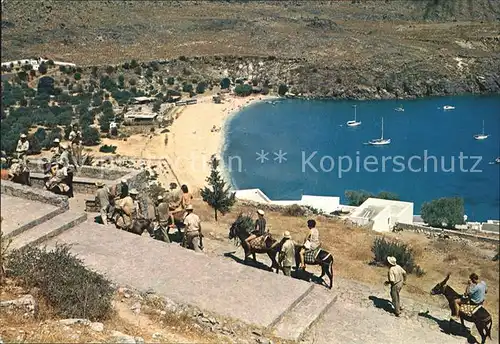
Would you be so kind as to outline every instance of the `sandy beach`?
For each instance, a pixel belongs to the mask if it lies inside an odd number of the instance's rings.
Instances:
[[[116,154],[145,160],[150,166],[153,159],[167,159],[174,173],[181,184],[187,184],[193,192],[197,193],[201,187],[206,186],[206,178],[210,172],[210,157],[214,154],[220,157],[220,153],[224,143],[224,126],[232,116],[245,107],[258,101],[271,99],[275,97],[258,95],[246,98],[226,96],[222,104],[214,104],[211,96],[199,97],[197,104],[185,106],[178,110],[176,117],[167,134],[157,134],[150,137],[146,135],[134,135],[123,141],[104,139],[102,144],[111,144],[117,146]],[[159,181],[166,186],[171,182],[177,182],[172,174],[163,173],[159,170]],[[103,156],[110,155],[95,152],[96,156]],[[167,135],[168,141],[165,145],[165,135]],[[214,126],[219,130],[211,131]]]

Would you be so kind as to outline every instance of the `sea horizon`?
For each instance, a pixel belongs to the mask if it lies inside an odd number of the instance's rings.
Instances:
[[[346,190],[363,190],[375,194],[384,191],[396,193],[402,201],[414,202],[414,214],[419,214],[422,203],[443,197],[463,197],[468,220],[481,221],[498,218],[500,203],[499,187],[500,165],[491,163],[500,155],[499,143],[500,131],[500,95],[463,95],[459,96],[384,100],[321,100],[285,99],[257,101],[237,112],[225,123],[224,140],[221,150],[224,174],[234,189],[260,188],[271,200],[296,200],[303,194],[340,197],[342,204],[348,204],[344,194]],[[384,138],[391,138],[391,143],[384,146],[372,146],[365,143],[381,136],[382,116],[384,120]],[[350,127],[345,124],[354,117],[354,105],[356,105],[359,127]],[[473,136],[481,133],[484,118],[487,140],[475,140]],[[455,106],[453,110],[442,110],[445,105]],[[396,111],[402,105],[405,111]]]

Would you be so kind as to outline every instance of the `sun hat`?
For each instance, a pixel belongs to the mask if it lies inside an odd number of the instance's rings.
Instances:
[[[121,179],[121,183],[126,184],[127,182],[127,180],[125,179]]]
[[[161,195],[160,194],[157,198],[157,200],[163,200],[163,196]]]
[[[392,256],[388,256],[387,259],[388,263],[393,266],[394,266],[398,263],[397,262],[396,258]]]
[[[97,187],[103,187],[104,185],[104,183],[100,181],[97,181],[96,184]]]
[[[193,206],[190,204],[189,203],[186,207],[186,210],[193,210]]]
[[[11,162],[14,163],[18,163],[19,161],[19,159],[15,158],[16,159],[12,159]]]
[[[22,138],[26,138],[27,137],[24,133],[19,136]]]
[[[265,214],[263,210],[259,209],[258,208],[257,213],[260,215],[264,215]]]
[[[285,238],[291,239],[291,235],[289,231],[285,231],[283,235],[284,239]]]
[[[129,191],[129,194],[133,195],[137,195],[140,193],[135,189],[136,188],[132,189]]]
[[[53,142],[55,143],[59,143],[60,142],[59,138],[55,138]]]

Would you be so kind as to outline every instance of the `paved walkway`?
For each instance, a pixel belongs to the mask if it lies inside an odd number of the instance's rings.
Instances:
[[[239,319],[250,324],[267,327],[277,320],[279,316],[289,308],[310,289],[311,285],[306,282],[292,279],[218,258],[184,249],[177,245],[169,245],[145,236],[139,236],[118,230],[110,226],[106,227],[89,222],[85,222],[49,241],[46,246],[53,246],[56,242],[73,244],[72,251],[85,261],[88,266],[104,274],[117,283],[145,291],[152,288],[157,293],[182,303],[186,303],[228,317]]]

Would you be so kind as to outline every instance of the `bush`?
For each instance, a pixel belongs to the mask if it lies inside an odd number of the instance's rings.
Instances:
[[[115,153],[117,146],[109,145],[103,145],[99,148],[99,152],[108,153]]]
[[[205,92],[207,85],[205,82],[200,82],[199,84],[198,82],[196,89],[196,93],[201,94]]]
[[[416,272],[418,276],[419,274],[423,274],[423,270],[419,266],[415,265],[413,254],[414,254],[410,247],[403,243],[394,241],[387,240],[383,237],[379,237],[374,240],[372,247],[372,251],[374,254],[374,263],[378,265],[387,265],[387,256],[394,256],[397,260],[398,264],[405,269],[407,273],[411,273]]]
[[[292,204],[294,205],[287,206],[283,211],[283,215],[289,216],[302,217],[306,215],[306,210],[302,207],[296,204]]]
[[[247,96],[251,95],[253,90],[251,85],[243,84],[244,85],[238,84],[234,89],[234,93],[238,96]]]
[[[345,197],[347,198],[349,205],[354,206],[359,206],[369,198],[375,198],[391,200],[398,200],[400,199],[398,195],[394,193],[390,192],[384,191],[379,192],[379,194],[375,195],[371,193],[364,190],[358,190],[360,191],[352,190],[345,190]]]
[[[13,276],[20,278],[22,286],[28,289],[35,287],[39,289],[41,294],[55,310],[58,316],[65,318],[85,318],[94,321],[106,319],[110,314],[112,310],[111,302],[114,291],[109,281],[99,274],[84,267],[81,260],[69,252],[70,246],[58,246],[52,251],[29,246],[20,250],[15,250],[9,255],[7,267]]]
[[[78,72],[74,74],[74,79],[78,81],[79,80],[81,79],[81,73],[78,73]]]
[[[235,221],[233,222],[232,227],[234,227],[239,233],[242,229],[248,233],[250,233],[255,228],[255,224],[253,220],[250,216],[246,215],[244,215],[240,213]]]
[[[175,81],[175,78],[173,77],[168,77],[167,80],[167,84],[170,85],[174,85]]]
[[[38,69],[38,71],[42,74],[46,74],[48,69],[46,64],[42,62],[39,66]]]

